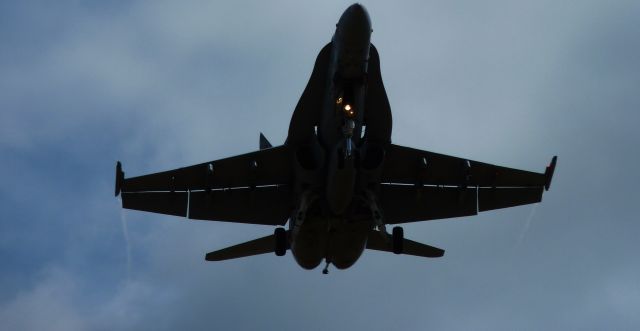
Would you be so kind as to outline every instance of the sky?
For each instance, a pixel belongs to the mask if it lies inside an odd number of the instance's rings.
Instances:
[[[372,40],[381,55],[381,70],[394,115],[393,143],[541,173],[553,155],[560,156],[553,183],[540,204],[488,212],[472,217],[404,225],[405,237],[446,249],[443,259],[424,259],[367,250],[353,268],[324,275],[298,267],[292,257],[271,254],[217,263],[204,262],[204,253],[272,233],[272,227],[198,221],[121,209],[113,193],[115,162],[121,160],[128,177],[204,162],[256,150],[260,131],[275,144],[284,142],[291,113],[309,77],[317,52],[331,39],[338,18],[351,2],[247,1],[5,1],[0,3],[0,205],[0,328],[6,330],[208,330],[212,329],[311,330],[391,329],[482,330],[631,330],[640,329],[640,225],[635,209],[640,202],[639,184],[640,60],[640,1],[498,1],[365,1],[373,26]]]

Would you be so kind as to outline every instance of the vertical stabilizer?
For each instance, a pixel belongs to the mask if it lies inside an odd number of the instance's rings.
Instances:
[[[262,133],[260,133],[259,142],[259,146],[260,150],[261,150],[274,147],[272,145]]]

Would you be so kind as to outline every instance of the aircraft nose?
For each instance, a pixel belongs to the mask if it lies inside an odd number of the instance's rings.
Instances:
[[[361,4],[357,3],[353,4],[347,8],[346,12],[350,12],[354,14],[352,15],[361,15],[359,16],[367,15],[367,12],[365,8]]]
[[[347,8],[340,18],[337,25],[333,41],[338,52],[338,70],[341,76],[347,78],[361,77],[367,70],[367,61],[369,54],[371,30],[371,21],[365,7],[359,4],[354,4]]]
[[[365,7],[360,4],[356,3],[347,8],[342,15],[338,23],[338,26],[344,28],[345,30],[356,31],[362,33],[371,33],[371,23],[369,15]]]

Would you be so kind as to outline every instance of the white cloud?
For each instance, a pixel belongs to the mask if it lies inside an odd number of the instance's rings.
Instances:
[[[10,302],[6,302],[0,305],[0,324],[5,330],[81,330],[87,327],[86,320],[74,299],[77,294],[76,284],[73,277],[61,270],[53,268],[45,271],[42,278],[35,287],[18,293]]]

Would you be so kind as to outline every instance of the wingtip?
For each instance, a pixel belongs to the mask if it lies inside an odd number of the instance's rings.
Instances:
[[[557,156],[553,156],[553,157],[549,166],[548,165],[545,171],[545,191],[548,191],[550,187],[551,183],[555,170],[557,162]]]
[[[220,251],[213,251],[205,254],[205,261],[213,262],[217,261],[221,261],[225,259],[220,255]]]
[[[120,161],[117,161],[116,167],[115,182],[115,195],[116,197],[120,195],[123,182],[124,182],[124,173],[122,170],[122,165]]]

